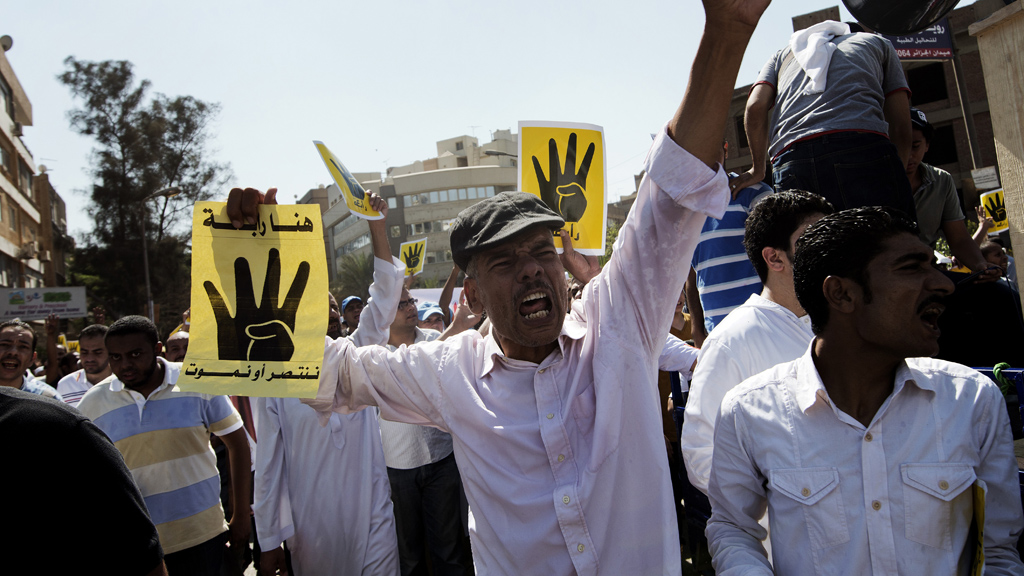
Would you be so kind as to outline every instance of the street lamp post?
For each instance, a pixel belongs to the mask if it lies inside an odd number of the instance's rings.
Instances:
[[[155,321],[154,304],[151,292],[151,287],[149,270],[147,237],[145,225],[148,213],[147,206],[147,201],[160,197],[170,198],[177,195],[181,192],[179,188],[175,186],[160,189],[146,197],[142,200],[143,210],[141,221],[141,227],[143,247],[144,265],[144,270],[148,317],[151,321]]]

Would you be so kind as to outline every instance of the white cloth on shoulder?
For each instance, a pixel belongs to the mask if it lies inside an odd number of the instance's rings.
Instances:
[[[829,20],[816,24],[792,34],[789,44],[795,59],[807,76],[810,83],[805,90],[805,94],[814,94],[823,92],[826,88],[828,67],[833,53],[837,46],[830,41],[835,37],[851,33],[849,25],[844,23]]]

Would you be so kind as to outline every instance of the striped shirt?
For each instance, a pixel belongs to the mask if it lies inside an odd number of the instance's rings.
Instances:
[[[87,378],[86,374],[83,368],[64,377],[58,381],[57,388],[57,392],[62,396],[64,401],[70,405],[76,407],[84,395],[93,385]],[[112,374],[99,383],[103,383],[113,379]]]
[[[45,397],[62,401],[64,400],[57,390],[42,381],[27,375],[23,377],[23,382],[20,390],[27,392],[36,394]]]
[[[700,240],[692,258],[692,265],[696,273],[698,290],[703,311],[706,331],[709,335],[714,327],[730,312],[745,302],[751,294],[759,294],[763,288],[759,278],[748,258],[743,243],[745,221],[751,209],[764,195],[772,193],[772,189],[762,182],[742,190],[728,205],[722,219],[707,218],[700,235]]]
[[[117,378],[93,386],[80,402],[77,408],[109,436],[123,456],[145,500],[165,553],[171,554],[200,544],[228,530],[220,500],[220,480],[216,466],[216,457],[209,443],[209,433],[222,436],[242,427],[241,418],[227,397],[182,391],[175,385],[182,365],[157,358],[165,367],[164,382],[147,397],[125,387]]]

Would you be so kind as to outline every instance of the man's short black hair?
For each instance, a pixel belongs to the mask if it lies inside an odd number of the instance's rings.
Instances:
[[[149,343],[154,347],[159,341],[159,337],[156,325],[145,316],[131,315],[123,317],[112,324],[107,330],[105,337],[105,341],[113,337],[117,337],[135,334],[140,334],[144,335]]]
[[[79,335],[79,340],[86,338],[94,338],[96,337],[105,338],[108,331],[108,327],[101,324],[95,324],[88,326],[81,331]]]
[[[0,331],[9,327],[15,327],[22,328],[29,331],[32,335],[32,349],[35,350],[37,343],[37,336],[32,326],[18,318],[16,318],[6,321],[0,322]]]
[[[768,267],[762,255],[763,248],[769,247],[788,252],[793,248],[788,244],[792,235],[808,217],[818,213],[827,215],[833,213],[834,209],[830,203],[819,195],[800,190],[788,190],[768,195],[756,204],[746,219],[743,245],[750,260],[762,283],[767,283]]]
[[[820,334],[826,326],[829,318],[829,305],[824,295],[823,284],[827,277],[834,276],[851,279],[863,288],[866,302],[870,302],[872,297],[869,287],[867,265],[883,251],[883,244],[891,238],[904,233],[918,235],[917,225],[902,212],[894,208],[873,206],[844,210],[828,216],[809,226],[797,241],[794,268],[794,284],[796,295],[800,304],[810,317],[814,334]]]

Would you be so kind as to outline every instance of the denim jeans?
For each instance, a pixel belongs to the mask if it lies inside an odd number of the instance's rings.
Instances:
[[[454,453],[437,462],[408,470],[387,468],[391,487],[398,541],[401,570],[403,576],[427,574],[426,553],[430,552],[433,574],[437,576],[460,576],[466,573],[464,562],[467,558],[462,531],[461,512],[462,486]]]
[[[885,137],[877,134],[860,132],[838,132],[795,143],[778,156],[773,163],[773,181],[776,191],[798,189],[816,193],[827,199],[838,210],[866,206],[888,206],[901,210],[916,222],[916,212],[912,193],[905,169],[894,145]]]

